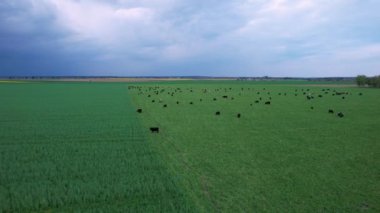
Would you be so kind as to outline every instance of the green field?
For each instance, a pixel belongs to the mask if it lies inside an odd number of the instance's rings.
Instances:
[[[58,210],[71,212],[75,210],[104,211],[161,211],[192,210],[192,206],[187,204],[188,200],[169,173],[148,142],[144,129],[136,115],[129,98],[125,84],[54,83],[27,83],[23,84],[0,84],[0,212],[22,212]]]
[[[226,81],[179,81],[175,82],[123,83],[0,83],[0,211],[6,212],[55,211],[124,211],[179,212],[380,212],[380,90],[333,83],[296,81],[272,82]],[[160,127],[160,133],[150,133],[149,127]],[[344,113],[343,119],[337,116],[338,111]],[[332,95],[338,92],[348,92],[343,95]],[[135,111],[139,108],[143,109],[141,115]],[[265,101],[271,101],[271,105],[264,105]],[[306,95],[315,97],[308,101]],[[327,113],[332,108],[334,113]]]

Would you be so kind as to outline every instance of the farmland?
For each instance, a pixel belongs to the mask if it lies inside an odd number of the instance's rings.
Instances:
[[[376,90],[353,88],[348,85],[317,85],[317,83],[293,82],[256,82],[205,82],[177,83],[163,84],[140,84],[130,91],[135,106],[143,110],[141,117],[145,126],[160,126],[160,134],[152,134],[150,138],[153,144],[172,170],[174,176],[180,179],[188,194],[198,208],[207,211],[227,211],[310,212],[319,211],[340,212],[379,211],[379,135],[380,113],[380,91]],[[342,111],[345,116],[341,119],[335,114]],[[336,92],[348,92],[348,95],[335,95]],[[314,98],[309,100],[305,97],[312,93]],[[333,114],[328,113],[329,108],[335,110]],[[272,101],[270,105],[263,104],[268,100]],[[237,118],[237,113],[241,113],[241,118]],[[214,115],[219,110],[220,116]],[[254,102],[262,97],[259,103]]]
[[[72,212],[80,210],[95,211],[151,211],[156,210],[163,211],[186,210],[190,208],[186,203],[186,199],[147,142],[145,135],[135,114],[126,92],[126,86],[122,84],[57,83],[26,83],[24,84],[0,84],[0,212],[66,211]]]
[[[0,210],[5,212],[22,211],[51,211],[95,210],[112,211],[221,212],[251,211],[266,212],[376,212],[380,211],[379,155],[380,91],[376,89],[360,88],[344,84],[312,82],[171,81],[167,82],[82,83],[54,82],[13,84],[9,83],[0,84]],[[159,133],[150,133],[149,127],[159,127]],[[342,112],[345,117],[338,117],[337,112]],[[135,112],[139,107],[143,113]],[[327,113],[330,108],[335,113]]]

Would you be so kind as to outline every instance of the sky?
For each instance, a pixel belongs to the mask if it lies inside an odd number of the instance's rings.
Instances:
[[[193,76],[261,76],[284,77],[323,77],[367,75],[380,75],[380,0],[374,0],[0,0],[0,76]]]

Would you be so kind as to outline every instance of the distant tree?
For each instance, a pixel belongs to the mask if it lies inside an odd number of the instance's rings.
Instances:
[[[368,85],[369,87],[373,87],[380,88],[380,75],[372,77],[367,77],[364,75],[358,75],[355,80],[358,86],[363,86]]]
[[[364,75],[358,75],[356,78],[356,82],[358,86],[365,86],[368,82],[368,80],[366,76]]]
[[[380,88],[380,75],[378,76],[373,77],[373,87],[375,87]]]

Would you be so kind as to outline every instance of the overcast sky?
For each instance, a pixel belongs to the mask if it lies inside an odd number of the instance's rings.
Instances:
[[[232,76],[286,76],[303,77],[326,76],[354,76],[358,74],[375,75],[380,74],[380,0],[0,0],[0,75],[93,75],[142,76],[152,75],[163,76],[173,75]]]

